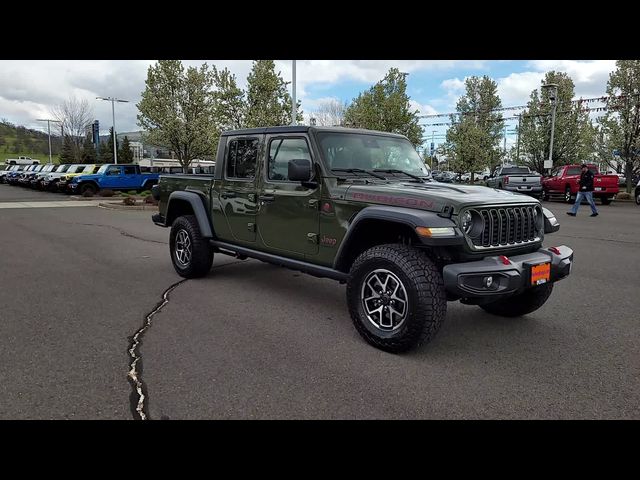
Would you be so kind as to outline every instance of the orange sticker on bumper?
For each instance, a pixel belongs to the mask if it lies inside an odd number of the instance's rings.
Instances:
[[[538,265],[532,266],[531,273],[531,282],[533,285],[537,285],[548,282],[550,279],[550,263],[545,263]]]

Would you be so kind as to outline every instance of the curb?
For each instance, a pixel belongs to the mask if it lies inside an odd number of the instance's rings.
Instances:
[[[115,203],[99,203],[98,206],[106,209],[119,210],[134,210],[143,211],[158,210],[158,205],[142,205],[126,206],[121,204]]]

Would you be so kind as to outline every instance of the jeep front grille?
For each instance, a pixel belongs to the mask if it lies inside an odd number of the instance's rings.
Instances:
[[[484,227],[481,234],[471,238],[473,246],[477,248],[486,248],[505,247],[529,243],[539,240],[539,234],[536,228],[536,207],[532,205],[526,206],[512,206],[483,208],[473,209],[484,219]]]

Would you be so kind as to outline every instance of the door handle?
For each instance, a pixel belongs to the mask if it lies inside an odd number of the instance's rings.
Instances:
[[[275,200],[275,196],[273,195],[261,195],[258,197],[260,201],[267,202],[271,202]]]
[[[222,191],[221,196],[221,198],[225,199],[230,198],[234,198],[236,197],[236,193],[232,191]]]

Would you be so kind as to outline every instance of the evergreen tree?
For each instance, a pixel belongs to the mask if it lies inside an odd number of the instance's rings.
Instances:
[[[82,148],[82,163],[91,164],[95,164],[97,159],[97,154],[93,143],[90,135],[87,135],[83,143]]]
[[[133,163],[133,152],[132,152],[129,140],[126,135],[123,140],[121,148],[118,152],[118,163]]]
[[[65,163],[76,163],[73,148],[72,142],[68,135],[64,136],[63,146],[60,155],[60,163],[64,164]]]

